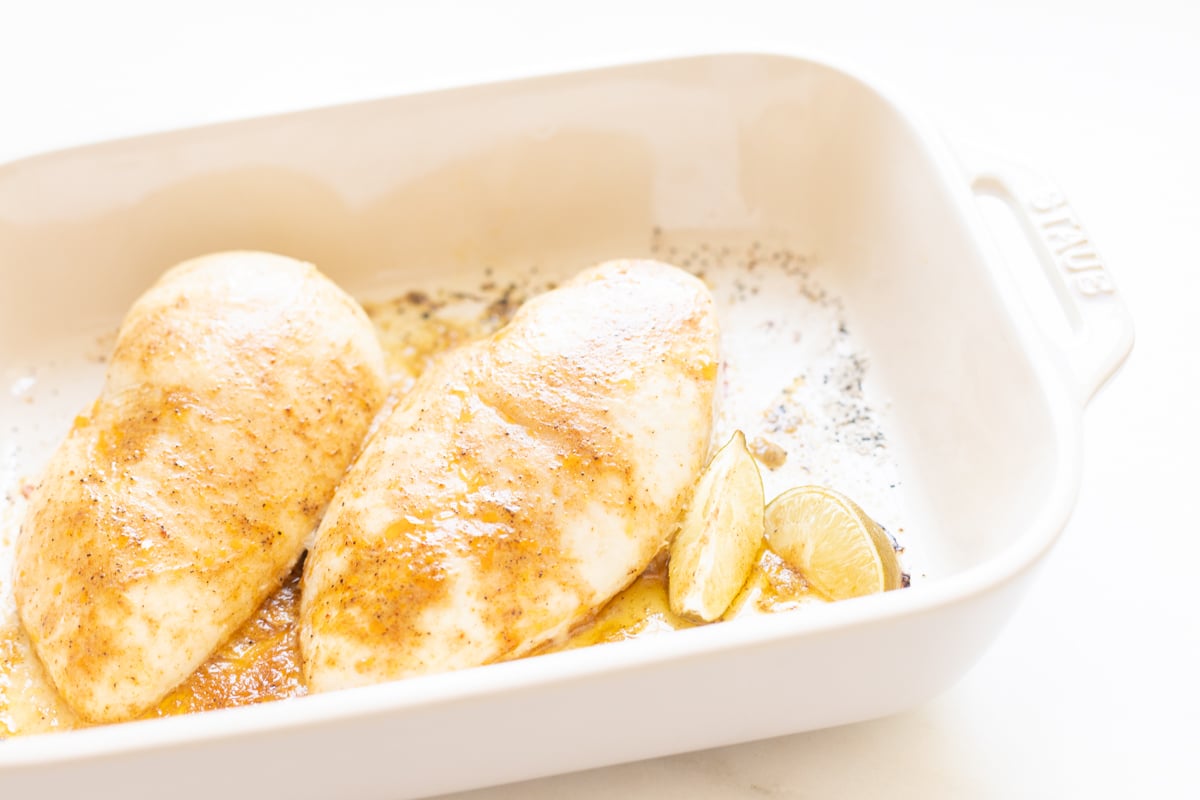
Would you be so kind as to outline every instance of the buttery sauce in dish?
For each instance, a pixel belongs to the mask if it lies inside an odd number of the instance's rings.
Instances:
[[[805,257],[781,247],[768,247],[738,236],[714,242],[713,237],[654,233],[652,255],[700,275],[714,292],[722,329],[722,360],[714,443],[724,442],[735,428],[743,429],[759,464],[768,499],[795,485],[816,482],[842,487],[886,524],[898,519],[896,471],[881,426],[882,408],[863,393],[866,359],[851,338],[838,300],[820,288]],[[505,281],[485,271],[476,285],[463,290],[424,286],[381,301],[363,303],[384,347],[395,403],[439,353],[493,332],[506,323],[524,299],[554,285],[533,271]],[[300,567],[215,654],[145,716],[153,717],[250,704],[303,694],[297,626],[301,572]],[[38,463],[14,447],[1,454],[0,527],[0,737],[77,727],[81,724],[48,681],[15,617],[10,577],[13,545]],[[534,654],[653,635],[695,624],[672,613],[667,601],[665,556],[660,556],[636,581],[565,638],[539,647]],[[824,599],[775,553],[763,547],[745,588],[722,619],[794,609]],[[8,399],[18,408],[44,402],[67,408],[86,392],[62,400],[74,387],[56,388],[53,371],[32,366],[11,380]],[[85,355],[95,376],[103,343]],[[904,551],[905,568],[914,571],[912,553]]]

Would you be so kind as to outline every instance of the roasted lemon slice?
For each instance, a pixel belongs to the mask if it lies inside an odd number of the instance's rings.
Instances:
[[[764,522],[764,492],[760,475],[741,431],[737,431],[726,445],[717,452],[698,480],[693,497],[671,546],[668,567],[668,591],[670,608],[674,613],[695,621],[712,622],[723,614],[746,581],[763,540]]]
[[[898,588],[901,584],[901,571],[895,550],[886,532],[852,501],[834,490],[818,486],[803,486],[786,491],[768,504],[765,514],[765,534],[769,547],[800,572],[815,590],[830,600],[840,600]]]

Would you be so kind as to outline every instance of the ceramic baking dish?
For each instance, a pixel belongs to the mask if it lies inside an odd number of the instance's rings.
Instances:
[[[217,712],[0,741],[0,795],[209,798],[230,796],[400,798],[451,791],[852,722],[908,709],[945,689],[977,659],[1005,621],[1070,514],[1080,474],[1081,409],[1132,346],[1132,327],[1110,279],[1061,194],[1026,174],[989,165],[964,167],[929,130],[870,86],[821,62],[773,55],[712,55],[483,85],[149,136],[39,156],[0,167],[0,335],[6,475],[35,472],[73,415],[98,389],[102,371],[88,350],[164,267],[195,254],[233,248],[269,249],[312,261],[356,294],[366,294],[479,270],[534,263],[565,272],[607,257],[650,254],[653,236],[684,232],[782,242],[805,253],[870,359],[869,391],[887,405],[886,426],[902,498],[895,511],[921,562],[908,589],[856,600],[361,689]],[[1060,335],[1031,308],[991,240],[977,203],[983,193],[1003,198],[1021,224],[1065,315]],[[24,390],[40,368],[54,373],[53,390],[31,401]]]

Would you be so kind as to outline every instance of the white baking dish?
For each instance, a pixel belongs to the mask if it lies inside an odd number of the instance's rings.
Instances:
[[[0,168],[0,367],[10,391],[2,399],[5,468],[33,471],[47,454],[26,428],[61,432],[98,386],[103,367],[89,360],[97,331],[111,330],[134,297],[166,266],[199,253],[236,248],[267,249],[311,260],[352,291],[367,294],[481,268],[536,262],[566,272],[604,258],[648,253],[652,228],[784,241],[811,254],[822,284],[844,299],[845,316],[871,357],[871,392],[889,402],[887,432],[901,477],[903,524],[922,560],[911,588],[858,600],[357,690],[209,713],[0,742],[0,793],[5,797],[61,796],[205,798],[239,796],[398,798],[462,789],[856,721],[912,707],[946,688],[977,659],[1017,603],[1035,566],[1067,522],[1079,478],[1081,408],[1128,353],[1133,333],[1123,305],[1060,194],[1009,169],[965,170],[931,133],[865,83],[818,62],[780,56],[718,54],[409,96],[116,142],[35,157]],[[981,192],[1001,195],[1024,225],[1067,314],[1067,334],[1048,337],[995,254],[975,201]],[[24,373],[40,363],[57,369],[55,392],[29,403],[19,390]]]

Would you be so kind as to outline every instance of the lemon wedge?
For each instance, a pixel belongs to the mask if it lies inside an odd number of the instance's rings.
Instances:
[[[680,528],[671,545],[668,566],[668,595],[670,608],[675,614],[694,621],[711,622],[721,617],[747,580],[763,540],[764,526],[764,492],[761,477],[741,431],[736,431],[728,443],[718,451],[700,476]]]
[[[821,486],[803,486],[783,492],[768,505],[765,512],[765,534],[769,547],[801,573],[814,589],[829,600],[838,600],[896,589],[901,585],[901,571],[895,550],[886,532],[853,502],[836,491]]]

